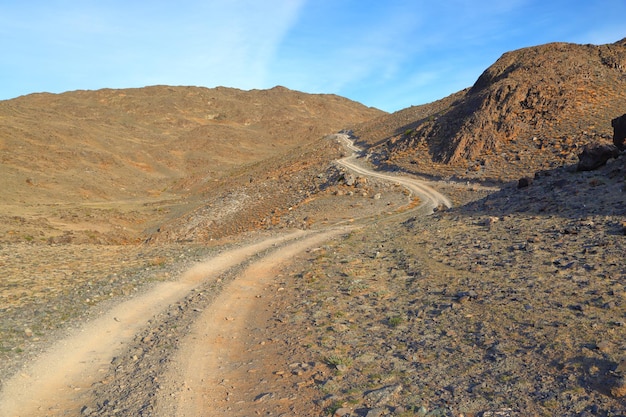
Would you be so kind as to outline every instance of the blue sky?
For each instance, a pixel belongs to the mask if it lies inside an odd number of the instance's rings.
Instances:
[[[0,100],[37,92],[60,92],[83,89],[142,87],[155,84],[235,87],[241,89],[270,88],[276,85],[311,93],[334,93],[389,112],[410,106],[430,102],[472,85],[481,73],[506,51],[555,41],[594,44],[612,43],[626,37],[626,0],[436,0],[221,0],[136,1],[132,0],[0,0]]]

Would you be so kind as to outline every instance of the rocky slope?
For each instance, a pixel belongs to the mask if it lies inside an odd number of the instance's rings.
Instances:
[[[626,112],[626,39],[612,44],[598,46],[555,43],[526,48],[506,53],[484,72],[471,88],[436,103],[404,110],[393,115],[384,116],[358,127],[355,132],[365,142],[376,145],[371,151],[388,163],[399,164],[413,171],[430,172],[434,165],[441,174],[501,180],[513,179],[527,172],[557,166],[575,161],[580,148],[591,142],[606,142],[611,140],[611,120]]]
[[[595,172],[577,172],[560,167],[538,175],[531,186],[519,189],[512,183],[497,192],[472,191],[450,184],[440,189],[453,198],[458,206],[426,218],[411,217],[378,223],[319,249],[285,271],[277,281],[287,290],[281,293],[283,307],[274,309],[279,320],[269,323],[294,352],[278,368],[300,363],[304,369],[274,381],[269,392],[282,399],[293,385],[311,387],[310,391],[298,390],[300,398],[309,394],[317,415],[356,416],[599,416],[624,415],[626,387],[622,364],[626,361],[624,338],[625,298],[623,253],[626,248],[624,195],[626,188],[626,159],[623,155]],[[293,403],[293,416],[305,412],[298,402]],[[281,410],[278,400],[271,405]]]

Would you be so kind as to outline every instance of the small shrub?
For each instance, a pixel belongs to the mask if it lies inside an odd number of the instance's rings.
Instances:
[[[394,316],[389,318],[388,319],[388,323],[390,327],[394,328],[398,326],[403,323],[404,319],[400,316]]]
[[[324,358],[323,362],[328,365],[336,367],[341,366],[349,366],[352,362],[350,358],[345,357],[337,355],[332,355]]]

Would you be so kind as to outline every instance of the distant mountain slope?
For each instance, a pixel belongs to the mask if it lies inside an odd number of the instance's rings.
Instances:
[[[398,119],[398,113],[381,117],[356,129],[356,134],[365,136],[364,141],[372,144],[379,143],[376,151],[389,161],[428,167],[428,162],[448,166],[448,172],[460,173],[459,166],[468,169],[467,173],[480,172],[492,177],[512,177],[525,170],[544,168],[556,163],[571,161],[580,147],[587,142],[609,140],[612,133],[610,120],[626,112],[626,39],[613,44],[597,46],[555,43],[522,49],[506,53],[484,72],[470,89],[430,105],[420,106],[420,114],[412,120]],[[374,137],[368,132],[377,132],[374,123],[388,127]],[[441,103],[450,105],[442,108]]]
[[[214,88],[153,86],[140,89],[77,91],[60,94],[35,94],[0,102],[0,241],[85,242],[131,242],[142,240],[168,223],[211,202],[215,206],[204,209],[210,219],[225,218],[222,225],[203,231],[209,238],[248,229],[275,210],[282,210],[304,198],[299,192],[311,179],[305,175],[317,175],[316,167],[325,165],[340,154],[339,145],[322,139],[326,135],[384,113],[335,95],[308,94],[277,87],[267,90],[242,91],[230,88]],[[296,170],[300,177],[279,190],[261,182],[283,177],[288,170]],[[244,185],[257,187],[250,194],[268,198],[245,197],[246,205],[242,207],[239,188]],[[226,224],[232,220],[238,227],[228,228]]]
[[[366,120],[382,112],[334,95],[311,95],[278,87],[268,90],[243,91],[227,88],[170,87],[156,86],[142,89],[78,91],[61,94],[35,94],[0,102],[0,187],[11,192],[3,194],[3,202],[60,197],[61,201],[129,198],[163,192],[166,188],[176,192],[175,184],[179,182],[187,188],[200,181],[222,177],[236,167],[256,162],[342,128],[348,123]]]

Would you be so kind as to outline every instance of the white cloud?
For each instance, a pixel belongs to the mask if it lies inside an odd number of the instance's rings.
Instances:
[[[103,3],[51,1],[34,7],[10,8],[0,5],[1,23],[5,24],[0,34],[10,34],[21,43],[20,48],[29,52],[13,57],[14,73],[26,70],[31,75],[22,81],[24,89],[39,90],[34,84],[48,85],[46,91],[62,91],[68,89],[137,86],[152,84],[167,84],[224,85],[255,89],[267,79],[267,69],[280,42],[297,19],[305,0],[274,0],[263,2],[252,0],[230,0],[226,1],[185,1],[177,2],[155,1],[149,5],[115,1]]]
[[[236,86],[240,88],[253,88],[263,83],[267,75],[267,68],[274,55],[277,46],[296,20],[303,2],[299,0],[275,0],[271,2],[260,2],[249,0],[187,4],[187,10],[178,10],[175,5],[169,10],[162,10],[152,19],[144,19],[142,24],[122,33],[128,43],[121,46],[121,51],[110,50],[112,58],[123,55],[128,68],[127,75],[137,79],[144,78],[154,83]],[[127,18],[128,24],[133,19]]]
[[[199,67],[207,71],[206,83],[211,83],[211,77],[218,79],[231,80],[242,87],[250,88],[263,84],[267,76],[267,69],[275,54],[276,49],[289,29],[297,20],[302,1],[287,0],[270,2],[261,2],[246,0],[228,2],[228,5],[207,11],[211,14],[216,13],[206,25],[198,24],[191,35],[196,39],[186,39],[192,47],[184,50],[181,58],[186,61],[181,70],[195,71]]]
[[[341,8],[341,3],[331,2],[327,4],[323,3],[314,3],[318,8],[304,13],[302,19],[289,35],[289,41],[282,45],[277,61],[273,67],[275,78],[283,80],[292,88],[315,92],[335,92],[339,94],[362,83],[368,83],[363,88],[373,88],[384,81],[396,78],[403,70],[403,65],[418,46],[412,36],[421,21],[421,17],[414,11],[415,7],[404,2],[382,3],[376,5],[364,4],[357,15]]]

